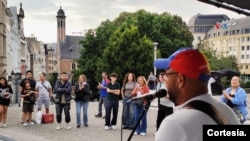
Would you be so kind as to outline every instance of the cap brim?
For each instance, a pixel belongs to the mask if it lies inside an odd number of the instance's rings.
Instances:
[[[170,60],[165,58],[158,58],[160,59],[156,59],[154,62],[154,66],[158,69],[168,69],[170,66]]]

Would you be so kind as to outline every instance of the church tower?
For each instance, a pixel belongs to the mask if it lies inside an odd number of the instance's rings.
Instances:
[[[57,71],[60,75],[61,71],[61,43],[62,45],[65,41],[66,39],[66,23],[65,19],[66,17],[64,12],[61,6],[60,5],[60,9],[58,10],[56,18],[57,18],[57,45],[56,49],[57,63]]]
[[[62,8],[61,9],[61,5],[60,8],[57,13],[57,17],[56,15],[57,19],[57,43],[64,42],[66,37],[65,35],[66,25],[65,19],[66,17],[64,12]]]

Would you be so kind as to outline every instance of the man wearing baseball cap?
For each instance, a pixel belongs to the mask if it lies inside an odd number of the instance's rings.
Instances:
[[[169,99],[174,102],[175,106],[173,114],[165,118],[161,124],[159,129],[156,134],[155,141],[203,141],[203,125],[215,125],[219,123],[222,124],[240,124],[236,116],[230,108],[224,104],[213,98],[208,92],[207,85],[210,78],[210,66],[205,55],[196,49],[188,48],[181,48],[173,53],[170,57],[165,59],[161,58],[154,61],[154,66],[158,69],[165,69],[165,73],[167,77],[165,84],[168,91]],[[199,106],[189,106],[195,102],[202,102],[203,105],[204,101],[206,106],[195,103]],[[209,110],[213,110],[216,116],[209,116],[212,114],[204,112]],[[215,121],[214,117],[219,118]],[[205,110],[201,110],[199,109],[207,109]]]

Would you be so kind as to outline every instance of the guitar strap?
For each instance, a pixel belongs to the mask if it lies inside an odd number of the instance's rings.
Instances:
[[[200,111],[206,114],[210,117],[219,125],[224,125],[228,124],[228,121],[220,114],[216,108],[209,103],[199,100],[196,100],[192,101],[185,105],[184,108],[195,109]]]

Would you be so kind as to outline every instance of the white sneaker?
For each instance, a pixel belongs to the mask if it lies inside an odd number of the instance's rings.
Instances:
[[[30,122],[30,125],[34,125],[34,122]]]
[[[136,132],[134,132],[134,135],[138,135],[138,133]]]
[[[115,130],[117,128],[115,127],[117,126],[113,125],[112,124],[111,129]]]
[[[140,133],[141,136],[145,136],[147,134],[145,133]]]
[[[104,128],[105,130],[109,130],[111,128],[109,126],[105,126]]]
[[[8,127],[7,124],[3,124],[3,128],[7,128]]]
[[[71,127],[69,126],[66,127],[67,130],[71,130]]]
[[[0,123],[0,128],[3,128],[4,127],[3,123]]]
[[[56,126],[56,130],[58,130],[62,129],[61,125],[60,124],[57,128]]]
[[[29,125],[26,123],[24,123],[23,126],[26,127]]]
[[[72,128],[70,126],[68,122],[66,125],[66,129],[69,130]]]

